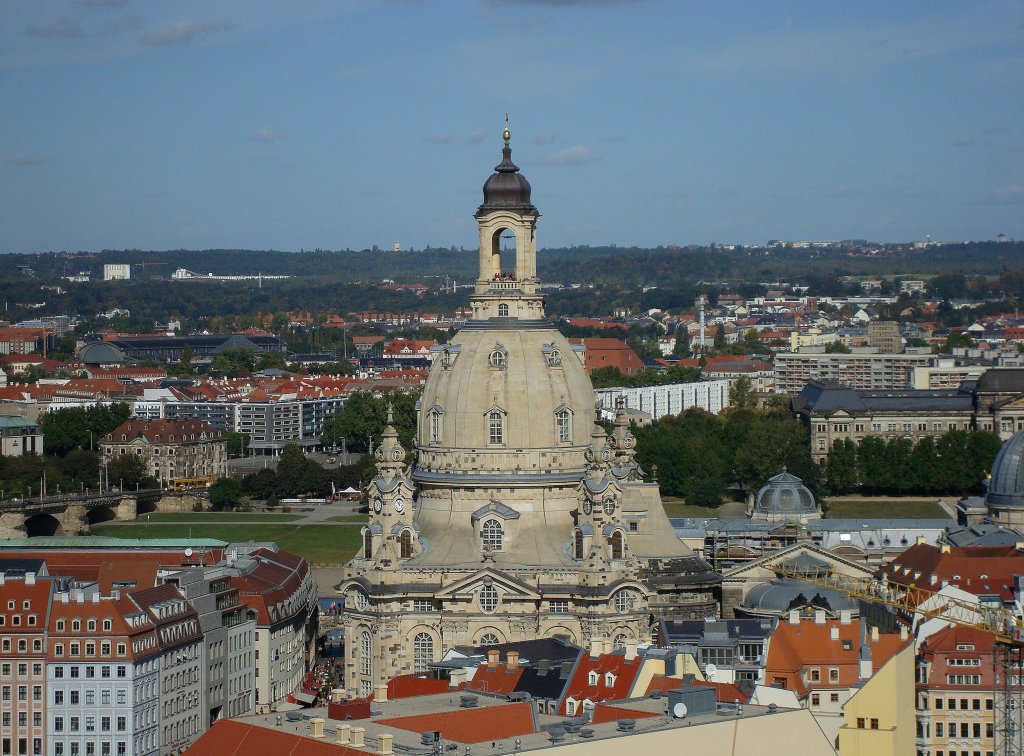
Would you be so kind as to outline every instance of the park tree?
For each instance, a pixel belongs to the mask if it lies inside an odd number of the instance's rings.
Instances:
[[[785,467],[790,473],[802,479],[804,483],[813,493],[817,488],[820,471],[811,458],[807,431],[801,422],[787,415],[762,412],[751,426],[746,438],[735,451],[733,470],[738,483],[748,492],[762,485],[768,478],[777,474]]]
[[[885,486],[887,482],[887,465],[885,440],[877,436],[868,436],[861,439],[857,449],[857,473],[862,487],[866,493],[875,494],[880,492]]]
[[[95,448],[101,438],[111,432],[131,416],[131,408],[125,403],[114,403],[107,406],[97,405],[87,408],[76,407],[57,410],[46,414],[41,421],[44,435],[44,448],[48,454],[64,455],[76,448],[81,449]]]
[[[143,488],[156,487],[159,483],[148,474],[145,461],[139,455],[131,454],[114,455],[106,464],[106,478],[109,485],[118,485],[126,489],[138,487]]]
[[[841,494],[848,493],[857,486],[857,466],[856,443],[851,439],[839,439],[833,442],[832,447],[829,451],[825,465],[825,473],[829,490],[834,494]]]
[[[850,354],[852,350],[844,342],[836,340],[825,346],[825,353],[836,354]]]
[[[691,355],[691,341],[689,331],[687,326],[684,322],[676,328],[675,335],[675,342],[672,354],[677,357],[682,358],[689,358]]]
[[[755,398],[752,383],[745,375],[734,381],[730,389],[730,406],[740,409],[752,409],[755,403]]]
[[[248,434],[240,433],[232,431],[224,431],[223,435],[226,441],[226,449],[229,457],[238,457],[247,456],[250,444],[250,438]]]
[[[232,510],[238,507],[244,495],[244,491],[240,482],[232,478],[218,478],[208,490],[211,508],[216,511]]]
[[[339,411],[325,422],[321,440],[325,446],[340,446],[343,438],[349,449],[372,451],[370,439],[375,443],[379,441],[386,423],[388,403],[393,404],[395,426],[401,443],[408,450],[412,450],[412,439],[416,431],[416,412],[415,407],[418,395],[402,392],[387,393],[378,398],[367,392],[354,392]]]
[[[244,348],[235,348],[233,349],[225,349],[213,358],[210,368],[210,374],[219,377],[236,378],[250,375],[257,367],[257,356],[253,350]]]

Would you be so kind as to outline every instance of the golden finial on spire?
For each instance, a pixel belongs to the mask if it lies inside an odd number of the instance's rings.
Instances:
[[[510,141],[509,118],[507,112],[505,115],[505,126],[503,134],[503,139],[506,146],[508,146]]]

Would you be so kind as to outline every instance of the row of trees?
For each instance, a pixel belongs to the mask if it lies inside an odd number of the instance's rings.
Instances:
[[[44,415],[41,422],[44,438],[45,453],[63,456],[76,449],[95,449],[101,439],[131,417],[132,411],[128,404],[119,402],[104,406],[96,405],[86,408],[77,407],[57,410]]]
[[[807,430],[785,410],[760,411],[751,409],[737,409],[723,415],[714,415],[699,409],[690,409],[678,416],[665,418],[648,426],[633,429],[638,441],[638,460],[649,473],[657,465],[657,478],[663,494],[685,498],[688,504],[717,507],[733,487],[744,493],[755,490],[770,476],[778,473],[783,467],[804,480],[809,489],[816,490],[819,484],[819,470],[810,457]]]
[[[948,431],[938,438],[925,437],[915,442],[902,438],[885,439],[872,436],[861,439],[859,443],[849,439],[835,441],[824,464],[824,473],[831,493],[848,493],[857,489],[867,494],[939,494],[979,492],[1001,446],[1000,440],[994,433],[956,430]]]

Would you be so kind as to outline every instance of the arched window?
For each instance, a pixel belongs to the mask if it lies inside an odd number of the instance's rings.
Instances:
[[[499,347],[492,350],[489,356],[489,364],[492,368],[503,369],[507,366],[507,356],[504,350]]]
[[[364,630],[361,634],[360,639],[360,655],[361,673],[364,675],[370,675],[372,672],[372,643],[370,633]]]
[[[623,558],[624,545],[622,532],[616,529],[612,534],[610,539],[611,547],[611,559],[619,559]]]
[[[433,660],[434,650],[434,643],[432,638],[427,632],[421,632],[415,636],[413,645],[414,655],[414,672],[422,672],[428,669]]]
[[[435,444],[440,442],[441,428],[441,414],[437,409],[433,409],[430,414],[430,441]]]
[[[490,444],[500,445],[504,443],[504,418],[501,412],[495,410],[488,413],[488,438]]]
[[[617,650],[625,648],[627,637],[623,634],[617,634],[613,639],[613,650]]]
[[[479,605],[482,611],[489,613],[494,612],[498,607],[500,603],[500,596],[497,590],[491,585],[485,585],[480,591],[478,598]]]
[[[493,633],[485,633],[480,639],[477,645],[482,647],[498,645],[500,642],[497,636]]]
[[[373,549],[372,546],[372,535],[369,529],[364,531],[363,546],[364,558],[372,558]]]
[[[570,443],[572,430],[571,427],[571,413],[566,407],[555,413],[556,435],[558,443]]]
[[[482,544],[484,549],[488,549],[492,551],[501,551],[503,546],[503,530],[500,522],[495,519],[490,519],[483,523],[482,532]]]
[[[507,304],[502,303],[498,305],[498,317],[508,317],[509,313],[509,308]]]
[[[584,559],[584,536],[581,529],[576,529],[574,535],[574,546],[575,558],[580,559]]]
[[[614,605],[617,612],[621,614],[626,614],[633,610],[637,596],[636,592],[630,589],[623,589],[614,595]]]
[[[410,558],[413,552],[412,537],[411,531],[407,530],[402,530],[400,537],[400,552],[402,558]]]

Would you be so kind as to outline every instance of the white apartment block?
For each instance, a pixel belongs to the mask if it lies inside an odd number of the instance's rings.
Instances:
[[[695,406],[716,415],[729,406],[730,380],[711,380],[640,387],[615,387],[595,390],[596,400],[600,403],[602,416],[606,419],[614,418],[617,400],[621,397],[624,401],[626,409],[647,413],[654,421],[667,416],[675,416]]]

